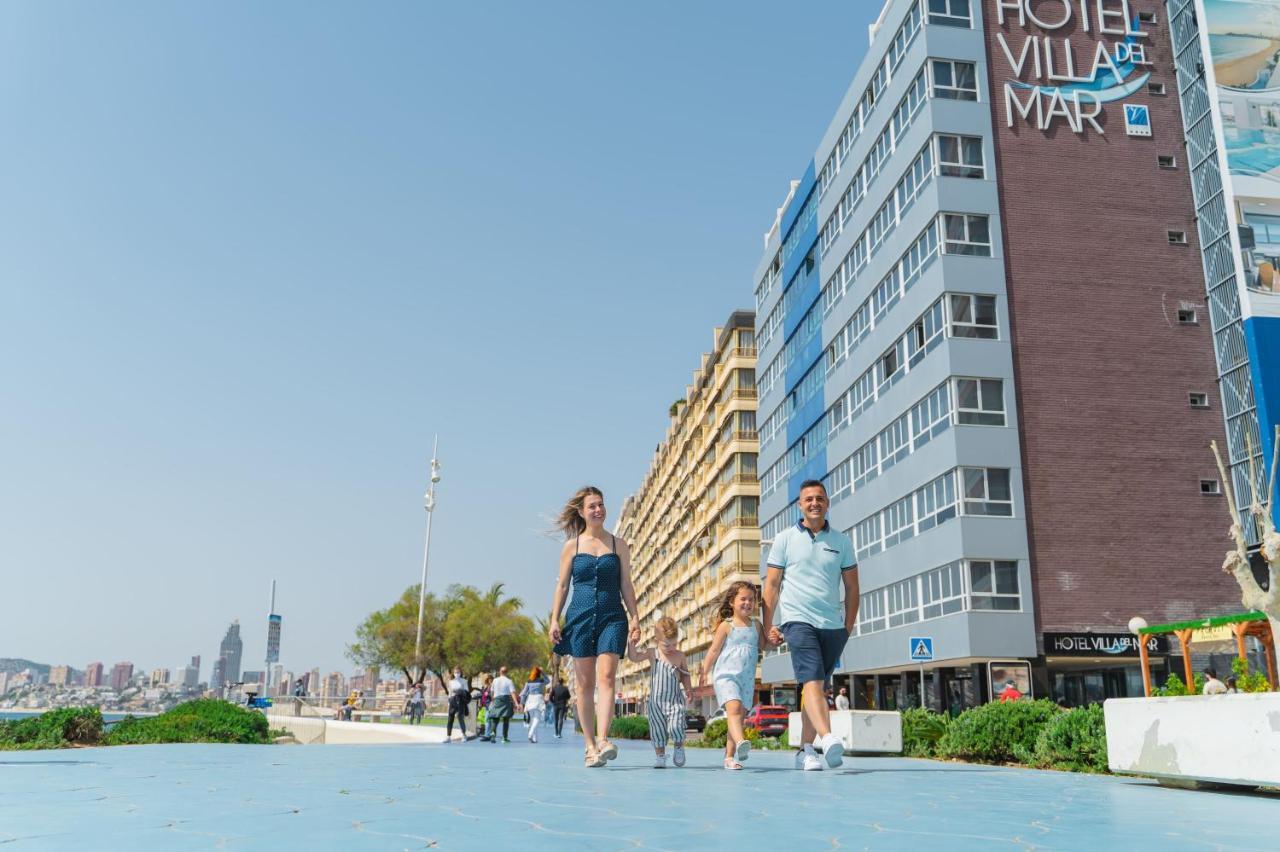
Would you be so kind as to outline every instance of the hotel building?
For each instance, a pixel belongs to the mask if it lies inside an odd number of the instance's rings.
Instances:
[[[718,622],[713,613],[715,599],[729,583],[742,579],[757,584],[760,561],[757,460],[755,347],[752,312],[740,311],[732,313],[724,326],[715,330],[713,351],[704,355],[683,398],[672,404],[666,437],[656,448],[651,467],[640,489],[625,500],[615,532],[631,545],[634,584],[645,643],[650,643],[654,624],[663,614],[673,617],[681,627],[681,646],[695,675],[695,698],[707,712],[715,708],[710,689],[697,689],[696,676]],[[622,659],[619,688],[624,704],[640,705],[648,693],[649,667]]]
[[[1142,692],[1136,641],[1126,629],[1133,615],[1153,623],[1238,610],[1239,592],[1220,571],[1227,514],[1208,442],[1224,439],[1214,335],[1219,320],[1209,308],[1172,43],[1159,0],[889,0],[870,31],[870,48],[802,178],[793,184],[768,234],[756,278],[762,544],[799,519],[794,501],[801,480],[822,479],[832,501],[830,522],[852,537],[859,561],[861,610],[837,674],[859,707],[895,708],[921,701],[939,709],[958,709],[988,700],[1007,678],[1033,694],[1076,704]],[[784,699],[792,671],[785,646],[762,662],[762,677]],[[912,660],[920,638],[930,639],[931,661]],[[1167,646],[1155,644],[1156,666],[1167,665]]]

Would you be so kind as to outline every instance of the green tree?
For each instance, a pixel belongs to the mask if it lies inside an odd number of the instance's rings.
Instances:
[[[420,654],[415,658],[419,586],[410,586],[391,607],[371,613],[356,630],[356,641],[347,647],[347,656],[360,666],[376,665],[402,671],[412,682],[432,674],[444,685],[443,674],[456,666],[469,676],[504,665],[515,668],[526,667],[546,658],[546,640],[538,632],[532,620],[521,613],[522,602],[519,598],[504,596],[502,583],[497,583],[484,592],[469,586],[450,586],[442,597],[427,594]]]

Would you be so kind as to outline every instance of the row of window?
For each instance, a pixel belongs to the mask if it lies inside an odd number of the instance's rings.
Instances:
[[[858,522],[847,533],[851,536],[858,561],[872,556],[958,516],[1013,516],[1009,468],[958,467],[943,474],[920,488]]]
[[[963,611],[1020,611],[1022,607],[1016,560],[963,559],[952,562],[861,595],[856,635],[866,635]]]

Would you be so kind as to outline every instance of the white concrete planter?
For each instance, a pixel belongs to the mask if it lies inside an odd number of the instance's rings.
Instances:
[[[1165,781],[1187,784],[1202,782],[1248,786],[1280,786],[1280,692],[1179,697],[1110,699],[1104,705],[1109,767],[1114,773],[1149,775]]]
[[[897,754],[902,752],[902,732],[901,717],[899,712],[850,710],[846,711],[832,710],[830,714],[832,731],[840,736],[847,751],[859,753],[878,753]],[[789,715],[788,741],[794,746],[801,742],[802,728],[802,717],[800,712],[794,712]]]
[[[285,716],[268,714],[267,719],[272,729],[285,729],[301,744],[384,744],[389,743],[412,744],[441,743],[445,741],[445,729],[433,726],[415,726],[399,724],[328,720],[322,718]]]

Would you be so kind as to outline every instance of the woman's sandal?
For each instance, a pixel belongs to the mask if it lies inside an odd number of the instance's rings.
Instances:
[[[726,770],[742,770],[743,768],[742,764],[732,758],[726,757],[723,763],[723,768]]]
[[[618,755],[618,748],[613,744],[607,740],[602,740],[599,747],[598,752],[599,756],[606,761],[615,760]]]
[[[589,748],[585,750],[584,765],[587,768],[595,768],[603,766],[608,762],[598,753]]]

